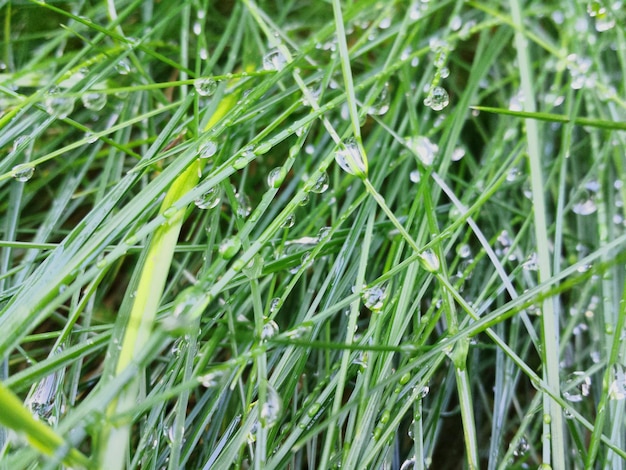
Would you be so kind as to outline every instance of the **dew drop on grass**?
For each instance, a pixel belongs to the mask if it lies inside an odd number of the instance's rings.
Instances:
[[[227,260],[233,258],[241,248],[241,241],[238,237],[234,236],[224,240],[219,247],[219,253],[222,258]]]
[[[278,309],[280,307],[281,299],[278,297],[276,297],[272,299],[270,303],[269,310],[270,313],[275,313]]]
[[[316,193],[324,193],[328,189],[329,185],[329,177],[327,173],[323,172],[317,179],[311,187],[309,191]]]
[[[564,398],[571,402],[579,402],[589,395],[591,387],[591,378],[582,371],[576,371],[568,375],[563,386],[563,394]]]
[[[274,189],[280,188],[283,182],[285,177],[285,173],[282,167],[276,167],[269,172],[267,178],[267,183],[270,188],[276,188]]]
[[[390,99],[389,84],[385,83],[378,96],[374,102],[368,110],[368,114],[380,116],[386,114],[389,109],[390,105]]]
[[[244,156],[239,156],[241,157],[236,158],[234,162],[233,163],[233,168],[237,170],[240,170],[246,167],[248,163],[248,159]]]
[[[274,320],[269,320],[263,325],[260,337],[260,341],[266,341],[276,336],[279,332],[279,328],[277,324]]]
[[[366,177],[366,172],[364,158],[355,140],[352,138],[345,141],[343,145],[335,151],[335,160],[340,167],[347,173],[361,177]]]
[[[533,252],[527,257],[526,261],[522,264],[522,268],[525,270],[530,271],[538,271],[539,268],[538,265],[537,253]]]
[[[440,268],[440,263],[439,259],[435,253],[431,250],[425,250],[419,254],[420,259],[422,263],[422,265],[427,271],[432,273],[437,272]]]
[[[462,147],[458,147],[452,152],[451,159],[452,161],[457,162],[455,161],[460,161],[465,156],[466,152],[464,148]]]
[[[283,69],[286,65],[287,61],[284,55],[276,48],[272,48],[263,58],[263,66],[264,70],[271,71],[279,71]]]
[[[212,96],[215,92],[217,88],[217,82],[213,78],[207,77],[202,77],[194,80],[194,87],[198,95],[206,97]]]
[[[410,172],[409,177],[410,181],[413,183],[419,183],[421,179],[421,175],[419,171],[420,170],[414,170]]]
[[[249,216],[251,212],[251,207],[250,198],[246,194],[242,193],[236,193],[237,207],[237,212],[236,210],[238,216],[244,218]]]
[[[219,189],[215,188],[211,188],[194,201],[196,206],[201,209],[212,209],[216,207],[221,201]]]
[[[260,419],[261,425],[265,428],[270,428],[277,424],[280,418],[282,411],[282,402],[281,398],[275,389],[271,385],[267,384],[266,400],[261,407]]]
[[[319,412],[322,406],[319,402],[316,402],[312,404],[307,412],[308,417],[310,418],[314,418]]]
[[[384,288],[380,286],[375,286],[365,290],[362,294],[362,298],[365,306],[370,310],[374,312],[380,311],[382,309],[386,296],[386,292]]]
[[[48,95],[45,100],[45,106],[46,110],[50,115],[60,119],[66,118],[70,114],[71,114],[74,108],[74,99],[60,95],[57,89],[51,89],[48,93]]]
[[[620,364],[615,364],[613,368],[613,372],[612,379],[610,383],[608,393],[609,399],[614,400],[624,400],[626,397],[626,371],[624,367]]]
[[[528,451],[530,447],[525,437],[523,435],[517,442],[513,451],[513,456],[518,457],[525,455]]]
[[[16,181],[21,182],[25,182],[29,181],[32,177],[34,173],[34,167],[28,164],[19,164],[14,166],[11,171],[11,175]]]
[[[424,105],[429,107],[435,111],[440,111],[444,109],[449,103],[449,96],[446,90],[440,86],[436,86],[432,88],[429,94],[424,100]]]
[[[130,73],[131,69],[130,65],[127,59],[121,59],[116,63],[115,68],[118,74],[123,75],[127,75]]]
[[[218,145],[216,141],[212,140],[208,140],[200,145],[198,157],[203,159],[207,159],[215,155],[218,149]]]
[[[105,106],[107,102],[107,95],[103,93],[93,92],[88,92],[83,94],[81,98],[84,107],[92,111],[98,111],[102,110]]]
[[[425,166],[431,166],[439,149],[438,145],[433,143],[426,137],[422,136],[411,137],[406,140],[406,145],[419,159]]]
[[[293,227],[295,223],[295,215],[290,213],[282,224],[281,227],[287,229]]]
[[[320,228],[317,235],[317,239],[316,237],[318,243],[323,241],[329,237],[332,229],[329,227],[325,226],[325,227]]]
[[[217,386],[219,382],[223,375],[223,371],[214,371],[216,372],[211,372],[204,375],[198,377],[198,381],[200,382],[203,387],[209,388]]]
[[[592,197],[587,198],[575,203],[572,207],[572,211],[577,214],[582,216],[591,215],[597,211],[597,207]]]

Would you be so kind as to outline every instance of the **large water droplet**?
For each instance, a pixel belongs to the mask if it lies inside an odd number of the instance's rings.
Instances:
[[[213,78],[207,77],[203,77],[201,78],[197,78],[194,82],[194,87],[197,93],[201,96],[208,97],[214,94],[217,88],[217,82]]]
[[[406,140],[406,145],[419,159],[425,166],[431,166],[439,149],[438,145],[434,144],[427,137],[421,136],[416,137],[411,137]]]
[[[266,399],[261,408],[260,419],[261,425],[265,428],[270,428],[278,423],[282,410],[282,400],[275,389],[271,385],[267,384],[267,388]]]
[[[363,155],[354,139],[348,139],[343,145],[339,147],[335,153],[335,160],[344,171],[355,176],[364,177],[366,176],[366,166]]]
[[[260,337],[261,341],[266,341],[277,335],[279,332],[279,328],[277,324],[274,320],[268,320],[263,326]]]
[[[316,180],[310,188],[310,191],[316,193],[323,193],[328,189],[329,185],[329,177],[327,173],[323,172]]]
[[[572,211],[577,214],[582,216],[591,215],[597,211],[597,207],[592,197],[588,197],[590,198],[581,199],[572,206]]]
[[[283,182],[285,177],[285,173],[282,167],[278,167],[271,170],[268,174],[267,179],[267,183],[270,188],[280,188]]]
[[[273,71],[279,71],[283,69],[287,64],[287,60],[280,50],[276,48],[269,51],[263,58],[263,66],[264,70]]]
[[[71,114],[74,108],[74,99],[60,95],[57,89],[51,89],[49,92],[45,102],[46,111],[52,116],[62,119]]]
[[[16,181],[21,182],[26,182],[31,179],[34,173],[34,167],[29,164],[19,164],[14,166],[11,171],[11,175]]]
[[[440,111],[446,107],[449,103],[449,96],[446,90],[439,86],[435,86],[437,87],[433,87],[429,94],[424,101],[424,105],[429,107],[435,111]]]
[[[216,141],[212,140],[208,140],[200,145],[199,150],[199,155],[198,153],[199,158],[206,159],[214,156],[217,151],[218,145]]]
[[[375,286],[365,290],[362,294],[362,298],[365,306],[372,311],[376,312],[381,310],[383,306],[386,297],[386,293],[385,289],[381,286]]]
[[[211,209],[216,207],[221,201],[219,189],[215,188],[211,188],[194,201],[196,206],[201,209]]]
[[[425,250],[419,254],[420,260],[422,261],[422,265],[427,271],[432,272],[437,272],[440,268],[440,263],[439,259],[435,253],[431,250]]]
[[[131,72],[131,67],[127,59],[122,59],[117,62],[115,66],[115,70],[121,75],[127,75]]]
[[[583,398],[589,395],[591,386],[591,378],[582,371],[576,371],[568,375],[563,386],[563,394],[564,398],[571,402],[579,402],[583,400]]]
[[[220,244],[219,249],[219,253],[222,258],[227,260],[233,258],[241,248],[241,241],[238,237],[234,236],[226,239]]]
[[[82,95],[81,99],[84,106],[86,108],[93,111],[98,111],[102,110],[105,106],[107,102],[107,95],[103,93],[89,92]]]

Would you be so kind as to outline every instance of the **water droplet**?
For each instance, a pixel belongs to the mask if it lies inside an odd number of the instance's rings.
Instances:
[[[522,436],[517,442],[513,451],[513,455],[517,457],[525,455],[527,451],[528,451],[530,447],[525,437]]]
[[[279,71],[283,69],[287,64],[287,60],[283,54],[281,53],[279,49],[275,48],[269,51],[263,58],[263,66],[264,70],[271,71]]]
[[[266,341],[277,335],[279,332],[279,328],[277,324],[274,320],[269,320],[263,325],[260,337],[260,341]]]
[[[214,94],[217,88],[217,82],[213,78],[207,77],[201,77],[203,78],[198,78],[194,80],[194,87],[197,93],[201,96],[208,97]]]
[[[227,260],[233,258],[237,254],[241,247],[241,241],[238,237],[234,236],[226,239],[220,244],[219,249],[219,253],[222,258]]]
[[[238,216],[244,218],[249,216],[251,212],[251,203],[249,197],[244,193],[236,193],[237,209],[236,211]]]
[[[57,89],[51,89],[48,93],[45,103],[46,111],[52,116],[62,119],[71,114],[74,108],[74,99],[60,95]]]
[[[613,376],[610,384],[608,393],[609,399],[614,400],[624,400],[626,397],[626,372],[624,367],[620,364],[615,364],[613,367]]]
[[[466,150],[462,147],[457,147],[453,152],[451,156],[451,160],[457,162],[455,161],[460,161],[465,155],[466,154]]]
[[[465,259],[469,258],[471,255],[471,249],[469,245],[468,244],[464,244],[457,247],[457,254],[458,254],[460,258]]]
[[[373,115],[382,115],[386,114],[390,107],[390,99],[389,84],[385,83],[384,87],[382,88],[380,93],[372,105],[368,108],[368,114]]]
[[[563,397],[571,402],[579,402],[583,400],[583,398],[589,395],[591,386],[591,379],[583,372],[579,371],[575,371],[568,376],[563,386]]]
[[[204,294],[203,290],[197,286],[190,286],[179,293],[175,299],[174,306],[172,313],[164,318],[162,322],[162,326],[164,330],[171,334],[178,335],[183,335],[193,325],[189,318],[194,308],[202,298]]]
[[[426,137],[422,136],[411,137],[406,140],[406,145],[419,159],[425,166],[431,166],[439,149],[438,145],[433,143]]]
[[[367,289],[362,293],[362,297],[364,305],[370,310],[374,312],[378,312],[382,309],[384,301],[386,297],[386,292],[384,287],[380,286],[374,286],[374,287]]]
[[[115,68],[118,74],[123,75],[127,75],[130,73],[131,69],[129,62],[125,59],[121,59],[116,63]]]
[[[331,231],[331,227],[325,227],[327,226],[320,228],[317,235],[317,242],[321,242],[323,241],[330,236]]]
[[[351,138],[344,142],[344,143],[335,153],[335,160],[340,167],[346,172],[353,175],[363,178],[365,177],[367,173],[365,160],[355,140]]]
[[[572,211],[577,214],[582,216],[591,215],[597,211],[597,207],[592,197],[581,200],[575,203],[572,207]]]
[[[538,264],[537,253],[533,252],[528,256],[526,260],[522,265],[523,269],[529,271],[538,271]]]
[[[219,382],[223,375],[223,371],[214,371],[216,372],[211,372],[204,375],[198,377],[198,380],[204,387],[209,388],[217,386]]]
[[[201,209],[213,209],[219,204],[221,200],[220,195],[220,191],[216,188],[211,188],[194,201],[196,206]]]
[[[419,254],[420,260],[422,261],[422,265],[427,271],[432,273],[437,272],[440,268],[440,263],[439,259],[435,253],[431,250],[425,250]]]
[[[29,181],[32,177],[34,173],[34,167],[29,164],[19,164],[14,166],[11,171],[11,175],[16,181],[21,182],[25,182]]]
[[[247,157],[242,155],[243,156],[237,157],[233,163],[233,168],[237,170],[240,170],[246,167],[248,163],[248,159]]]
[[[271,385],[267,384],[267,388],[266,399],[261,408],[260,419],[261,425],[265,428],[270,428],[278,423],[282,410],[282,401],[276,390]]]
[[[436,86],[432,88],[429,94],[424,100],[424,105],[429,107],[435,111],[440,111],[446,107],[449,103],[449,96],[446,90],[440,86]]]
[[[310,418],[314,418],[319,412],[322,406],[319,402],[316,402],[312,404],[307,412],[308,417]]]
[[[274,313],[279,309],[281,304],[281,299],[278,297],[276,297],[272,299],[270,303],[269,310],[270,313]]]
[[[267,178],[267,183],[270,188],[280,188],[283,182],[285,177],[285,173],[282,167],[276,167],[269,172]]]
[[[89,92],[82,95],[81,99],[84,106],[86,108],[93,111],[98,111],[102,110],[105,106],[107,102],[107,95],[103,93]]]
[[[450,23],[450,27],[452,31],[457,31],[461,28],[463,24],[462,19],[459,15],[456,15],[451,18]]]
[[[215,155],[216,151],[217,153],[218,146],[217,142],[213,140],[208,140],[200,145],[198,157],[203,159],[207,159]]]
[[[410,172],[409,177],[410,181],[413,183],[419,183],[421,179],[421,175],[419,171],[420,170],[414,170]]]
[[[288,228],[286,229],[293,227],[295,223],[295,215],[293,214],[289,214],[285,220],[281,225],[282,228]]]
[[[310,188],[309,191],[316,193],[324,193],[328,189],[329,185],[329,177],[326,172],[322,172],[320,176],[316,180]]]

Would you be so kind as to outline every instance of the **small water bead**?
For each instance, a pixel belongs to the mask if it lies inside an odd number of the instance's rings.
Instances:
[[[522,436],[518,441],[513,451],[513,456],[518,457],[525,455],[528,451],[530,447],[530,446],[526,438]]]
[[[196,206],[201,209],[213,209],[219,204],[221,200],[220,195],[220,191],[216,188],[211,188],[194,201]]]
[[[582,371],[575,371],[567,377],[565,382],[563,385],[563,397],[571,402],[579,402],[589,395],[591,386],[591,378]]]
[[[192,28],[194,34],[197,36],[198,36],[201,34],[202,30],[202,26],[200,22],[199,21],[195,21]]]
[[[440,263],[439,259],[435,253],[431,250],[425,250],[419,254],[420,259],[422,262],[422,266],[428,271],[432,273],[439,271],[440,267]]]
[[[81,99],[84,107],[92,111],[98,111],[102,110],[105,106],[107,102],[107,95],[104,93],[93,92],[89,92],[81,96]]]
[[[321,403],[317,402],[312,404],[307,412],[307,414],[309,418],[313,418],[318,414],[322,407]]]
[[[286,228],[287,229],[293,227],[295,223],[295,215],[293,214],[289,214],[285,220],[281,225],[282,228]]]
[[[575,203],[572,207],[572,211],[577,214],[583,216],[591,215],[597,211],[597,207],[592,197],[588,197],[590,198],[580,200],[580,201]]]
[[[411,137],[406,140],[406,145],[419,159],[425,166],[431,166],[439,149],[438,145],[433,143],[426,137],[422,136]]]
[[[286,58],[278,48],[272,48],[263,58],[263,66],[264,70],[271,71],[281,71],[286,66],[287,62]]]
[[[329,177],[326,172],[322,172],[320,176],[316,180],[310,189],[311,192],[320,194],[325,192],[329,186]]]
[[[412,183],[419,183],[421,179],[421,173],[418,171],[420,170],[414,170],[410,172],[409,177],[409,178]]]
[[[267,183],[270,188],[276,188],[274,189],[280,188],[283,182],[286,175],[282,167],[276,167],[269,172],[267,178]]]
[[[386,291],[384,287],[379,286],[375,286],[365,290],[362,294],[362,298],[365,306],[370,310],[376,312],[381,310],[383,306],[386,295]]]
[[[450,72],[449,68],[444,66],[440,69],[439,74],[441,78],[448,78],[450,74]]]
[[[217,88],[217,82],[213,78],[207,77],[201,77],[203,78],[198,78],[194,80],[194,87],[198,95],[206,97],[212,96],[215,92]]]
[[[332,228],[326,226],[319,229],[316,239],[318,243],[323,241],[327,239],[330,235]]]
[[[368,114],[373,115],[383,115],[387,113],[390,107],[390,97],[389,84],[386,82],[380,93],[372,105],[368,108]]]
[[[226,239],[220,244],[219,249],[219,253],[222,258],[227,260],[233,258],[241,248],[241,240],[237,237],[231,237]]]
[[[274,313],[279,309],[281,304],[281,299],[278,297],[276,297],[272,299],[270,303],[269,310],[270,313]]]
[[[71,114],[74,108],[74,99],[60,95],[57,89],[51,89],[48,94],[47,98],[45,100],[45,106],[46,110],[50,115],[60,119],[64,119],[70,114]]]
[[[241,157],[236,158],[234,162],[233,163],[233,168],[237,170],[240,170],[246,167],[248,163],[248,159],[244,156],[239,156]]]
[[[199,158],[206,159],[210,158],[215,155],[218,149],[218,143],[213,140],[208,140],[200,145],[198,154]]]
[[[347,173],[360,177],[365,177],[367,173],[365,160],[355,140],[352,138],[345,141],[343,145],[339,147],[335,153],[335,160],[340,167]]]
[[[449,103],[449,96],[447,91],[443,88],[439,86],[434,86],[429,94],[424,100],[424,105],[429,107],[435,111],[440,111],[447,107]]]
[[[21,182],[25,182],[29,181],[32,177],[35,171],[34,167],[29,164],[19,164],[14,166],[11,171],[11,175],[16,181]]]
[[[116,63],[115,68],[118,74],[123,75],[127,75],[131,72],[131,67],[127,59],[121,59]]]
[[[624,400],[626,397],[626,371],[623,365],[619,364],[615,364],[613,368],[613,372],[612,379],[610,384],[608,393],[609,399],[614,400]]]
[[[469,258],[472,254],[470,246],[468,244],[464,244],[457,247],[457,254],[458,254],[460,258],[465,259]]]
[[[266,341],[277,335],[279,332],[279,328],[277,324],[274,320],[269,320],[263,325],[262,330],[260,336],[260,341]]]
[[[525,270],[530,271],[538,271],[539,267],[538,266],[538,262],[537,253],[533,252],[527,257],[526,261],[522,264],[522,268]]]

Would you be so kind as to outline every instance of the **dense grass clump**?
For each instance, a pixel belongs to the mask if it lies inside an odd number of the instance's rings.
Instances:
[[[587,2],[347,1],[30,1],[4,2],[0,66],[0,455],[3,468],[279,469],[622,468],[626,466],[625,250],[626,48],[622,3]]]

